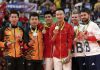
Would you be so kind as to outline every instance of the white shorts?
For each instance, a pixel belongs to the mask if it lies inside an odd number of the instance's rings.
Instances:
[[[54,57],[53,56],[54,66],[54,70],[71,70],[72,68],[71,69],[72,65],[72,61],[68,62],[70,63],[62,64],[61,59]]]
[[[44,63],[44,69],[47,70],[53,70],[54,66],[53,62],[53,58],[45,58]]]

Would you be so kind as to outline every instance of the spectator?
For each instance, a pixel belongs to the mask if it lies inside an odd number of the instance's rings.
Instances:
[[[61,0],[54,0],[54,2],[56,6],[57,10],[59,8],[61,8]]]
[[[94,12],[95,16],[94,14],[95,20],[99,17],[100,17],[100,2],[97,2],[94,6]]]
[[[26,27],[28,23],[28,18],[24,15],[26,14],[21,12],[20,14],[19,21],[22,23],[19,23],[24,29]],[[21,24],[22,24],[23,25],[21,25]]]

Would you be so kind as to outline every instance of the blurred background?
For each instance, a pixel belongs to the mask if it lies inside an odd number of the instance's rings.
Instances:
[[[22,16],[26,16],[24,17],[29,18],[29,13],[34,12],[38,12],[40,15],[40,21],[43,22],[44,20],[43,15],[45,11],[50,10],[51,10],[53,14],[57,8],[63,8],[66,16],[66,18],[67,22],[70,17],[72,10],[76,8],[76,9],[80,10],[85,7],[85,8],[89,8],[91,11],[91,20],[95,21],[96,22],[100,23],[100,0],[0,0],[0,20],[1,20],[5,21],[3,20],[7,19],[7,15],[8,15],[10,10],[14,10],[13,9],[18,11],[20,13],[20,17]],[[54,18],[55,23],[56,22],[56,18]],[[6,17],[5,19],[3,18]]]

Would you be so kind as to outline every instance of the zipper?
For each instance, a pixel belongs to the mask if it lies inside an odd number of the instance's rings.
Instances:
[[[22,49],[24,48],[22,42],[23,44],[22,37],[20,43],[19,41],[20,49],[20,53],[23,54]],[[20,28],[18,26],[18,32],[20,35]]]
[[[62,59],[61,56],[61,41],[60,44],[60,59]],[[60,41],[61,39],[61,30],[60,32]]]
[[[16,42],[14,42],[14,44],[15,56],[16,58],[16,47],[15,46]],[[15,27],[14,30],[14,40],[16,40],[15,33]]]
[[[50,58],[54,57],[53,56],[53,50],[52,46],[50,42],[50,41],[49,39],[50,49]],[[50,33],[48,33],[49,36],[48,37],[50,40]],[[48,31],[50,31],[50,27],[48,27]],[[47,44],[45,48],[47,49],[48,48]],[[47,31],[47,30],[46,29],[46,31]]]
[[[40,54],[39,47],[40,49],[39,45],[39,41],[38,38],[39,40],[38,35],[37,33],[37,37],[38,49],[38,59],[40,59],[40,55],[39,52]],[[37,32],[38,34],[38,31]]]
[[[51,50],[50,56],[52,59],[53,55],[53,47],[54,49],[53,44],[52,46],[50,41],[51,40],[49,40],[50,48],[51,46],[50,50]],[[49,39],[50,39],[50,33],[49,34]],[[50,27],[49,30],[50,31]]]

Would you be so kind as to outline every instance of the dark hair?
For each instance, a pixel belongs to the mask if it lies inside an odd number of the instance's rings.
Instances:
[[[29,18],[33,17],[31,16],[38,17],[39,19],[39,14],[35,12],[34,12],[30,13],[30,14]]]
[[[89,14],[91,14],[91,12],[88,8],[84,8],[79,12],[85,12]]]
[[[53,13],[50,11],[46,11],[44,14],[44,16],[48,14],[51,14],[49,15],[53,16]]]
[[[19,13],[15,10],[11,10],[9,16],[12,14],[17,14],[18,18],[19,17]]]

